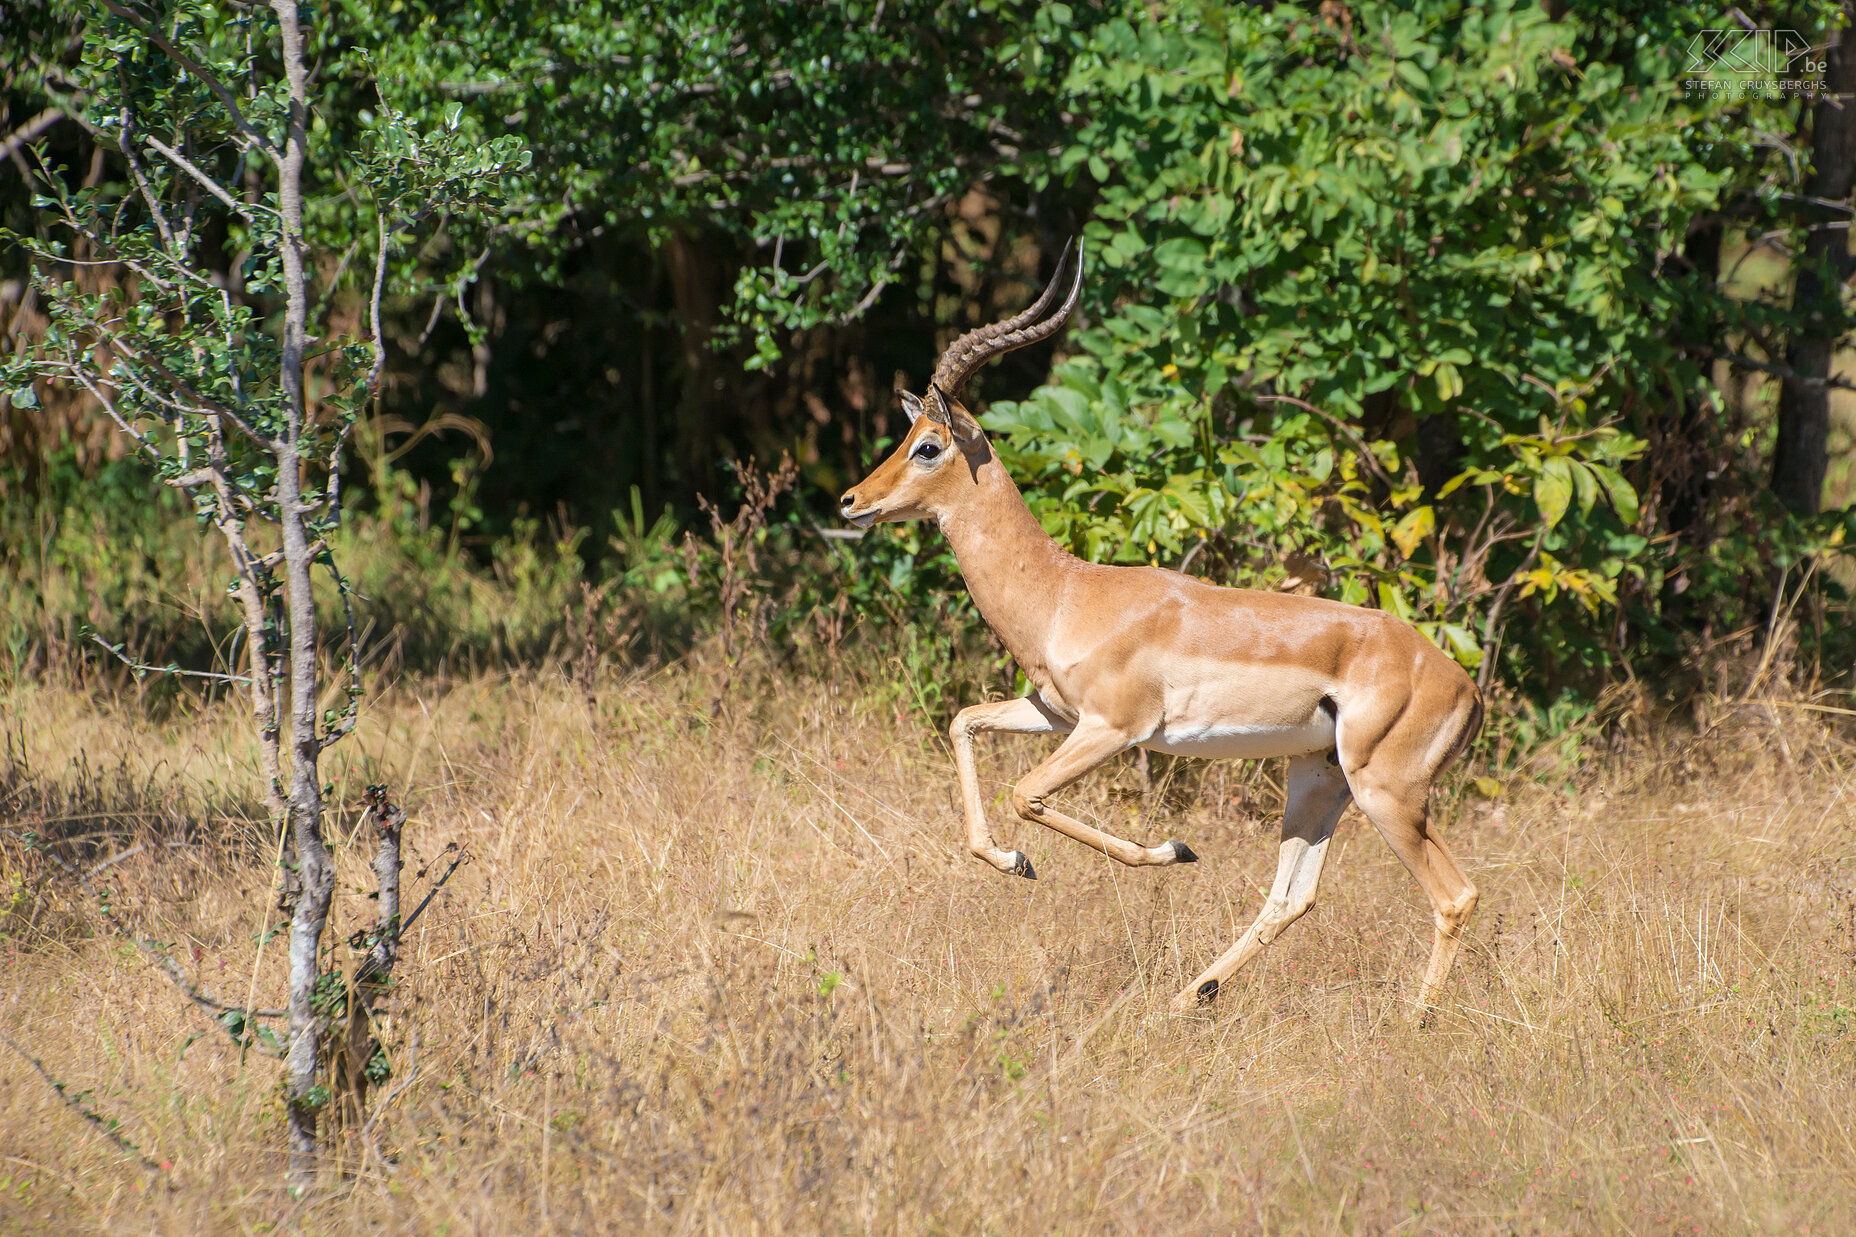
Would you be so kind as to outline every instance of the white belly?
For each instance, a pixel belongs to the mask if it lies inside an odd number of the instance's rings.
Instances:
[[[1298,723],[1287,725],[1248,725],[1229,723],[1197,724],[1168,721],[1159,732],[1138,746],[1166,754],[1214,759],[1258,759],[1329,751],[1335,747],[1335,723],[1325,712],[1317,711],[1310,717]]]

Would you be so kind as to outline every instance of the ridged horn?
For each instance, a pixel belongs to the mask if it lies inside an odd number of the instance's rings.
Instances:
[[[1080,297],[1084,264],[1083,241],[1074,238],[1065,247],[1052,280],[1035,303],[1020,313],[1000,322],[973,330],[956,339],[944,353],[937,365],[931,385],[950,396],[958,395],[971,375],[984,363],[997,356],[1046,339],[1062,327],[1073,311]],[[1055,313],[1042,321],[1036,321],[1055,297],[1063,282],[1064,267],[1075,249],[1075,273],[1067,297]]]

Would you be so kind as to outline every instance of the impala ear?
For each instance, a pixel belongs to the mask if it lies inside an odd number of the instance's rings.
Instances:
[[[911,425],[920,418],[924,411],[924,404],[922,400],[912,393],[905,390],[898,389],[897,393],[900,397],[905,412]]]
[[[931,410],[938,410],[941,414],[931,418],[947,426],[956,441],[964,445],[974,441],[982,436],[981,428],[964,407],[950,397],[936,384],[931,384],[932,398],[928,405]]]

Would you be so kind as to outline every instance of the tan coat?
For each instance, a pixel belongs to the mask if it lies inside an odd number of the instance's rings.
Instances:
[[[979,611],[1036,689],[1026,698],[964,709],[950,728],[972,853],[1003,872],[1036,877],[1024,853],[998,847],[987,823],[974,760],[973,735],[987,731],[1065,734],[1060,747],[1016,786],[1013,810],[1129,865],[1168,865],[1198,858],[1180,841],[1141,847],[1057,812],[1050,797],[1131,747],[1207,758],[1289,758],[1288,795],[1276,881],[1255,924],[1178,995],[1182,1010],[1207,999],[1313,902],[1327,844],[1347,803],[1357,803],[1416,878],[1434,906],[1435,942],[1418,1000],[1427,1005],[1447,975],[1478,894],[1427,826],[1427,795],[1438,774],[1475,738],[1483,712],[1470,676],[1412,626],[1387,614],[1322,599],[1219,587],[1162,568],[1097,565],[1075,558],[1044,532],[973,418],[955,397],[964,372],[948,388],[936,383],[927,401],[903,394],[913,424],[891,456],[841,499],[844,517],[858,524],[931,518],[947,536]],[[987,358],[967,337],[951,348]]]

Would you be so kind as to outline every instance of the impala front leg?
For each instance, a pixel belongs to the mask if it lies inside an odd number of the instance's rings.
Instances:
[[[1050,805],[1049,798],[1135,744],[1125,732],[1086,717],[1072,732],[1060,748],[1021,780],[1013,791],[1014,811],[1024,820],[1038,823],[1095,849],[1128,866],[1157,866],[1197,862],[1197,855],[1183,843],[1172,839],[1150,848],[1106,833],[1060,812]]]
[[[1035,694],[1024,698],[963,708],[949,728],[962,792],[970,852],[1002,872],[1037,879],[1029,858],[1019,851],[1000,850],[992,836],[980,790],[973,744],[973,734],[989,731],[1016,733],[1063,733],[1072,729],[1072,724],[1056,714]]]

